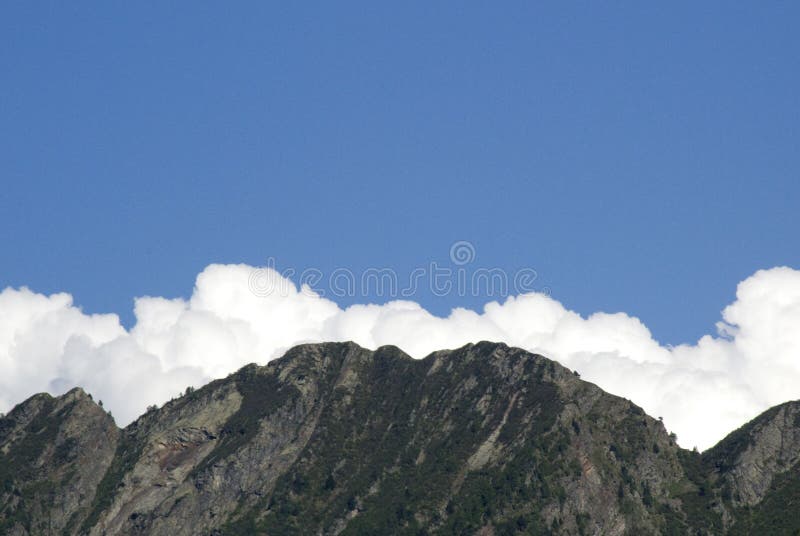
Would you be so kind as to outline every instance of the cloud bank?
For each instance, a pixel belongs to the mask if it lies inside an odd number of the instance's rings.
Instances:
[[[584,318],[544,294],[530,293],[486,304],[482,313],[455,308],[447,318],[436,317],[414,302],[396,301],[381,305],[354,305],[345,309],[305,288],[299,289],[272,269],[261,272],[286,291],[262,297],[251,293],[247,282],[254,268],[246,265],[211,265],[199,274],[190,300],[146,297],[135,299],[135,325],[128,331],[122,327],[116,314],[87,315],[74,305],[70,294],[41,295],[25,288],[0,291],[0,411],[6,411],[32,394],[44,391],[59,394],[78,384],[102,401],[122,426],[138,417],[148,405],[163,403],[191,385],[198,386],[229,373],[250,362],[264,363],[281,355],[287,348],[302,342],[352,340],[368,348],[394,343],[418,359],[437,349],[452,348],[481,340],[500,341],[552,357],[609,392],[632,399],[653,416],[662,416],[684,447],[707,448],[737,427],[772,405],[800,397],[800,271],[782,267],[759,271],[738,285],[736,300],[723,310],[716,334],[703,336],[695,345],[660,346],[639,319],[623,314],[596,313]]]

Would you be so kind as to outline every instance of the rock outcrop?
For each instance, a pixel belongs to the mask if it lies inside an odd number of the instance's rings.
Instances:
[[[800,528],[790,511],[777,515],[782,505],[800,495],[800,406],[792,402],[773,408],[702,455],[679,448],[660,422],[629,401],[606,393],[552,360],[501,344],[480,343],[414,360],[393,346],[370,351],[351,343],[300,345],[266,366],[251,365],[149,412],[121,431],[106,412],[79,388],[57,398],[38,394],[15,408],[0,423],[0,533],[16,535],[53,534],[65,535],[398,534],[685,534],[760,533],[758,526],[773,527],[772,535]]]

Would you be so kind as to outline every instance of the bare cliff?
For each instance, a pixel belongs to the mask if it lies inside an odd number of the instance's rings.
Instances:
[[[42,394],[28,399],[0,420],[0,534],[45,535],[424,534],[689,534],[760,533],[758,527],[771,527],[769,534],[791,534],[800,527],[785,505],[800,499],[800,408],[794,402],[773,408],[702,455],[679,448],[660,422],[629,401],[606,393],[552,360],[501,344],[480,343],[414,360],[393,346],[370,351],[351,343],[300,345],[266,366],[252,365],[148,412],[124,429],[118,429],[109,415],[79,388],[57,398]]]

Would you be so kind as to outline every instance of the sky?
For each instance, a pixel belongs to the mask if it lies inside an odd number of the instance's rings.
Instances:
[[[168,329],[137,308],[146,295],[230,321],[233,304],[198,306],[203,274],[221,272],[219,289],[235,281],[248,287],[254,310],[233,315],[265,330],[258,308],[270,308],[253,273],[278,282],[273,267],[297,284],[301,273],[321,275],[304,297],[321,320],[337,317],[355,304],[412,302],[426,313],[426,330],[462,307],[486,320],[484,304],[535,293],[566,318],[577,315],[604,336],[614,331],[588,321],[600,311],[622,320],[646,346],[612,348],[620,358],[638,350],[663,367],[681,346],[701,351],[703,336],[726,348],[717,326],[763,311],[792,310],[795,269],[800,268],[800,132],[800,6],[796,3],[616,3],[611,7],[589,3],[407,4],[394,9],[367,3],[238,3],[236,7],[193,3],[80,6],[61,3],[7,2],[0,11],[0,225],[0,289],[6,288],[0,351],[5,407],[38,390],[58,390],[71,381],[94,381],[69,366],[70,344],[89,344],[84,353],[113,363],[156,356],[165,384],[139,402],[162,401],[178,382],[197,382],[229,372],[245,358],[264,361],[293,341],[348,336],[368,344],[398,341],[417,354],[429,349],[401,330],[377,335],[377,319],[342,329],[285,327],[296,339],[254,343],[233,356],[220,353],[187,372],[190,362],[170,360],[167,349],[144,342],[155,321],[164,337],[192,340],[191,329],[163,335],[182,323],[173,310]],[[742,339],[726,362],[699,366],[723,375],[741,397],[728,425],[774,401],[765,384],[748,387],[741,363],[763,358]],[[577,342],[561,346],[531,337],[530,325],[555,337],[554,324],[524,316],[530,328],[523,336],[503,321],[482,333],[521,342],[587,369]],[[390,269],[401,285],[421,269],[426,275],[409,293],[383,293],[373,286],[339,293],[335,273],[352,274],[356,281],[376,269]],[[477,270],[499,270],[509,285],[497,293],[479,285],[443,292],[428,278],[439,267],[470,281]],[[34,352],[53,374],[23,371],[20,334],[42,339],[41,311],[51,311],[59,336]],[[117,338],[133,345],[126,359],[106,347]],[[471,336],[459,333],[428,340],[456,345]],[[792,339],[778,353],[786,361],[795,347],[791,334],[768,332]],[[743,288],[760,288],[772,301],[741,294]],[[533,275],[523,289],[512,283],[519,273]],[[138,406],[117,411],[133,419]],[[648,407],[668,406],[666,394]]]

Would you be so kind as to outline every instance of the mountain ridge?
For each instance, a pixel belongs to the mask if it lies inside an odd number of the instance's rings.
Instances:
[[[553,360],[499,343],[482,342],[413,359],[392,345],[369,351],[351,342],[297,345],[280,358],[262,366],[252,364],[148,412],[123,429],[79,387],[59,397],[33,395],[0,421],[0,528],[8,534],[428,534],[739,534],[769,524],[776,531],[796,531],[795,521],[774,513],[797,495],[800,416],[797,402],[788,402],[763,413],[702,454],[681,449],[659,421],[628,400],[606,393]]]

